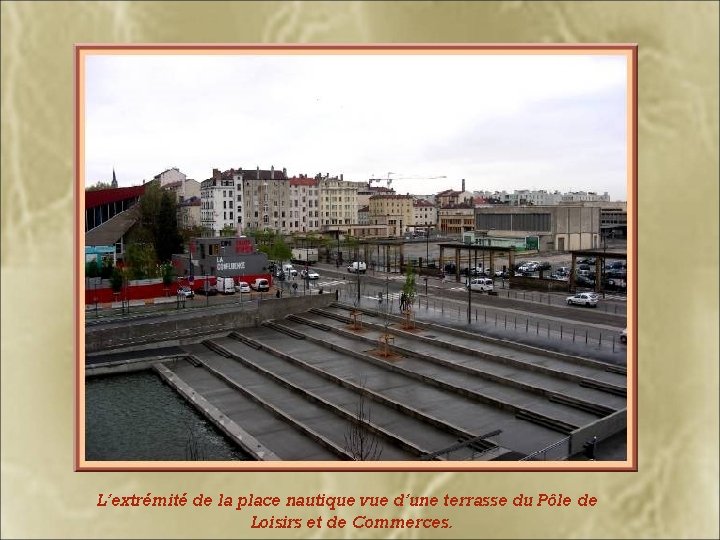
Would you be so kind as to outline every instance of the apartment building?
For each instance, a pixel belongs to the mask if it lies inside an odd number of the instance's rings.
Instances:
[[[320,207],[319,180],[302,175],[289,179],[289,194],[290,192],[288,215],[288,225],[284,232],[290,233],[315,231],[319,230],[320,224]]]
[[[410,195],[375,195],[369,198],[369,220],[371,225],[387,224],[391,236],[399,236],[403,235],[405,231],[410,230],[415,224],[414,197]]]
[[[458,235],[475,229],[475,209],[473,203],[460,203],[458,204],[449,204],[438,208],[438,228],[443,234]]]
[[[337,229],[339,225],[349,225],[358,223],[358,191],[366,187],[366,183],[358,182],[344,181],[343,176],[331,178],[328,174],[324,176],[318,175],[319,199],[319,208],[320,230],[324,231]]]
[[[236,185],[241,187],[237,201],[237,207],[243,209],[239,220],[238,218],[238,227],[241,231],[249,229],[271,230],[283,232],[287,232],[291,221],[295,221],[295,216],[291,217],[291,206],[290,185],[285,168],[276,171],[273,166],[268,170],[262,170],[258,167],[254,170],[240,170]]]
[[[201,199],[200,218],[201,226],[210,231],[213,236],[219,235],[220,231],[227,227],[232,227],[237,230],[237,212],[235,203],[236,193],[236,176],[237,172],[233,169],[223,172],[217,169],[213,169],[213,176],[200,184],[200,195]]]
[[[427,229],[431,227],[435,227],[438,219],[438,215],[436,206],[428,201],[423,199],[417,199],[413,201],[414,225],[416,229]]]

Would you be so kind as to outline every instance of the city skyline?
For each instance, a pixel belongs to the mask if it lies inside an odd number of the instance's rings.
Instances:
[[[422,194],[460,188],[463,178],[469,191],[504,191],[527,190],[608,192],[613,200],[627,199],[627,64],[623,55],[367,55],[92,55],[87,58],[85,116],[85,185],[111,180],[114,168],[121,187],[138,184],[173,166],[199,182],[212,176],[212,168],[287,169],[289,175],[327,173],[358,182],[391,176],[396,192]]]

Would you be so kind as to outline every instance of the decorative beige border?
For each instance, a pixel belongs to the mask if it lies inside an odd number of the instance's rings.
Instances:
[[[633,44],[434,44],[430,45],[408,44],[334,44],[312,45],[214,44],[80,44],[75,46],[75,194],[74,278],[76,375],[75,380],[75,428],[74,455],[76,471],[208,471],[251,471],[258,472],[281,471],[377,471],[382,472],[405,471],[567,472],[584,471],[637,471],[638,393],[637,366],[637,264],[638,260],[637,245],[638,224],[637,219],[637,175],[638,46]],[[298,55],[375,55],[396,54],[419,55],[474,55],[485,54],[502,55],[610,55],[625,56],[627,60],[627,201],[629,229],[628,238],[628,347],[627,461],[561,462],[301,462],[296,461],[274,462],[199,462],[85,461],[84,405],[85,401],[84,340],[85,316],[82,295],[85,283],[82,278],[84,237],[82,223],[84,207],[84,101],[85,59],[92,55],[143,55],[147,54],[205,55],[209,54]]]

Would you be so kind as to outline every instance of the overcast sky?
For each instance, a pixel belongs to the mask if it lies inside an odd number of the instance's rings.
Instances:
[[[430,194],[447,188],[460,189],[463,177],[468,190],[497,190],[534,189],[608,192],[616,200],[626,200],[626,123],[627,69],[625,56],[531,55],[99,55],[87,57],[86,74],[85,184],[111,180],[114,166],[120,187],[138,184],[173,166],[199,182],[212,176],[212,169],[286,167],[289,175],[344,174],[345,180],[364,181],[371,177],[394,178],[392,186],[400,193]]]

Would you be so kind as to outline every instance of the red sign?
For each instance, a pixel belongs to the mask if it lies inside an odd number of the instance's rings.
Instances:
[[[249,254],[253,253],[253,245],[251,240],[246,238],[241,238],[236,240],[235,249],[236,253],[245,254]]]

